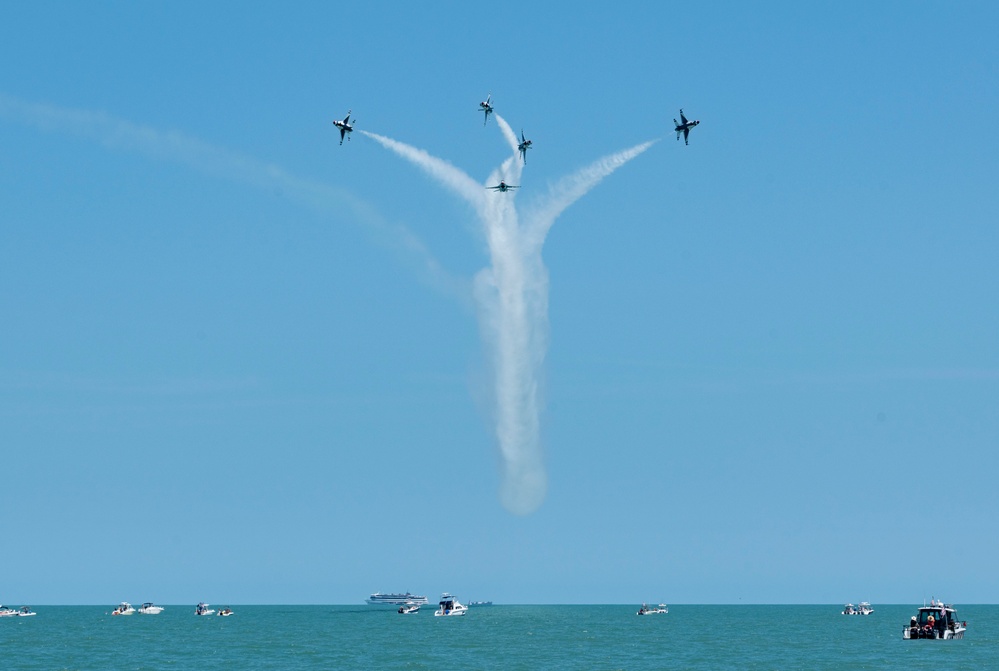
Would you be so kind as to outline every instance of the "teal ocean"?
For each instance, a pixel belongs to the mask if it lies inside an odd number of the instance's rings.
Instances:
[[[432,605],[409,617],[363,606],[233,606],[233,617],[194,616],[194,605],[169,606],[159,615],[110,616],[111,606],[37,606],[35,618],[0,618],[0,657],[6,669],[74,670],[213,669],[679,669],[864,669],[949,670],[999,668],[999,606],[957,605],[958,618],[969,622],[966,638],[955,641],[903,641],[900,632],[917,606],[875,606],[870,616],[843,616],[841,605],[809,606],[717,606],[671,605],[669,614],[638,617],[637,605],[512,606],[473,607],[464,618],[434,618]]]

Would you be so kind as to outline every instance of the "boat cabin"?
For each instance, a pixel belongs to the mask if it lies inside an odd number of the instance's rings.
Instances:
[[[966,628],[966,622],[957,620],[953,606],[934,602],[929,606],[924,606],[919,608],[916,616],[912,617],[910,622],[903,633],[903,638],[910,639],[943,639],[962,638]]]

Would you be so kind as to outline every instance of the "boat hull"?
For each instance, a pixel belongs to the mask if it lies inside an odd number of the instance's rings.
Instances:
[[[942,632],[935,630],[928,632],[920,630],[914,630],[910,627],[905,627],[903,631],[903,639],[908,640],[915,640],[919,639],[926,640],[948,640],[963,639],[966,629],[962,628],[953,631],[949,630]]]

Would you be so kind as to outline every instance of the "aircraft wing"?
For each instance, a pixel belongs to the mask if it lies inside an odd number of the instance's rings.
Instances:
[[[689,128],[685,127],[683,131],[684,135],[685,144],[689,143],[688,142]]]
[[[341,145],[346,133],[346,129],[344,127],[340,127],[339,130],[340,130],[341,138]]]
[[[688,121],[681,109],[680,115],[682,124],[685,125],[689,122]]]

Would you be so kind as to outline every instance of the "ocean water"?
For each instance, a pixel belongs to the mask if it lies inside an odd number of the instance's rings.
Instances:
[[[434,618],[432,605],[409,617],[364,606],[234,606],[231,618],[194,616],[194,604],[169,606],[158,616],[111,617],[111,606],[39,606],[35,618],[0,618],[0,658],[5,669],[43,670],[224,669],[254,670],[275,669],[711,669],[831,669],[982,670],[999,668],[999,606],[957,605],[958,616],[969,623],[966,639],[954,641],[903,641],[900,633],[917,606],[878,606],[871,616],[843,616],[839,605],[807,606],[721,606],[671,605],[669,614],[638,617],[636,605],[546,605],[473,607],[465,617]]]

